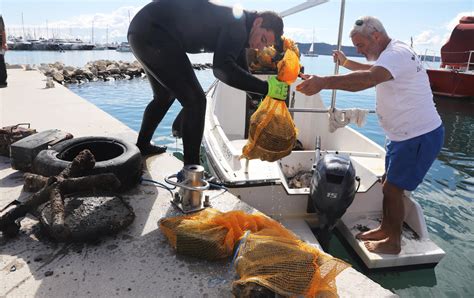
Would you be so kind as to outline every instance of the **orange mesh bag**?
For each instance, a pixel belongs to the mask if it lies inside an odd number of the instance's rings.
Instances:
[[[283,59],[279,61],[277,65],[278,69],[278,73],[277,78],[280,81],[285,82],[289,85],[296,81],[297,78],[300,71],[300,67],[298,55],[292,50],[290,49],[285,52]]]
[[[296,43],[292,40],[283,36],[281,38],[283,42],[283,51],[291,50],[292,51],[299,57],[300,57],[300,54],[299,49]]]
[[[216,211],[211,209],[207,209],[201,212],[189,215],[171,218],[167,218],[160,220],[159,225],[161,230],[168,239],[172,247],[180,254],[208,260],[214,260],[227,257],[229,255],[224,244],[224,240],[228,231],[224,226],[219,226],[208,223],[209,217],[213,216]]]
[[[278,224],[262,214],[248,215],[241,211],[234,211],[223,213],[211,208],[208,208],[200,212],[182,216],[162,219],[159,224],[161,230],[167,238],[174,249],[180,254],[196,257],[203,259],[210,260],[225,258],[232,255],[236,243],[244,234],[247,230],[254,232]]]
[[[258,50],[248,49],[247,55],[248,54],[247,58],[249,62],[249,66],[252,71],[264,71],[277,70],[277,63],[275,57],[280,54],[277,49],[273,46],[268,46],[262,50]],[[299,59],[300,55],[299,49],[296,43],[292,40],[283,36],[281,38],[283,45],[282,54],[289,50],[293,51]]]
[[[268,289],[277,294],[290,297],[297,296],[314,297],[318,296],[337,297],[337,291],[335,279],[340,272],[349,267],[347,263],[323,253],[311,246],[294,238],[289,238],[264,235],[266,233],[258,233],[249,235],[241,245],[235,263],[235,267],[240,279],[233,283],[233,294],[242,292],[242,288],[249,287],[250,289],[255,288],[255,284]]]
[[[272,46],[268,46],[270,47],[266,47],[262,50],[261,51],[257,50],[256,53],[255,61],[250,65],[251,69],[255,70],[272,69],[276,69],[276,64],[273,60],[277,52],[275,48]]]
[[[162,219],[159,224],[161,230],[178,253],[208,260],[212,260],[224,258],[231,256],[238,241],[242,241],[235,263],[235,267],[240,277],[233,285],[233,294],[246,292],[238,289],[248,290],[249,286],[256,285],[274,293],[287,296],[303,296],[312,297],[322,294],[332,296],[337,295],[337,290],[335,286],[335,277],[344,269],[348,267],[346,263],[325,254],[301,241],[290,231],[285,228],[279,223],[261,214],[247,214],[241,211],[233,211],[224,213],[209,208],[195,214]],[[248,230],[250,235],[244,237]]]
[[[244,147],[242,153],[242,158],[253,159],[259,159],[272,162],[284,157],[290,154],[296,141],[297,131],[292,118],[284,101],[274,99],[267,96],[260,105],[250,119],[249,136],[247,143]],[[285,52],[284,58],[278,64],[278,74],[277,79],[290,84],[295,81],[299,73],[300,68],[298,56],[290,49]]]

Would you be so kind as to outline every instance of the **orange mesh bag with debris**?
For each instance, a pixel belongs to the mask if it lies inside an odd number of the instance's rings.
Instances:
[[[266,235],[265,231],[254,234],[250,234],[241,244],[234,264],[240,279],[233,283],[233,293],[242,292],[242,288],[248,287],[252,289],[254,284],[269,289],[273,292],[283,296],[326,297],[337,297],[337,291],[335,279],[340,272],[349,267],[347,263],[332,257],[295,238],[290,238]]]
[[[267,96],[260,105],[250,119],[249,136],[247,143],[244,147],[242,153],[242,158],[253,159],[259,159],[272,162],[284,157],[290,154],[296,141],[297,131],[292,118],[284,101],[274,99]],[[288,48],[282,60],[278,62],[278,74],[277,79],[288,84],[294,83],[299,73],[300,68],[299,59],[295,52]]]
[[[299,59],[300,55],[300,52],[298,47],[296,43],[292,40],[283,36],[281,37],[283,44],[283,49],[284,51],[288,50],[292,50],[298,57]]]
[[[276,293],[287,296],[304,296],[311,297],[322,294],[337,295],[335,284],[335,277],[344,269],[348,267],[346,263],[325,254],[301,241],[290,231],[285,228],[279,223],[262,214],[247,214],[241,211],[233,211],[224,213],[209,208],[194,214],[162,219],[159,224],[161,229],[177,253],[209,260],[226,258],[232,255],[237,243],[241,241],[234,267],[241,278],[233,283],[234,293],[246,292],[237,290],[253,285],[257,285]]]
[[[249,66],[251,70],[256,72],[261,71],[277,70],[277,62],[275,57],[280,54],[277,49],[273,46],[267,46],[262,50],[258,50],[248,49],[247,54],[248,54],[247,58],[249,62]],[[296,43],[292,40],[283,36],[281,38],[283,46],[282,53],[284,53],[288,50],[293,51],[299,59],[300,55],[299,49]]]
[[[266,227],[271,227],[273,221],[261,214],[248,215],[241,211],[234,211],[223,213],[211,208],[208,208],[200,212],[182,216],[162,219],[159,223],[160,229],[168,239],[174,249],[180,254],[196,257],[208,260],[222,259],[232,255],[235,245],[247,230],[253,232],[258,231]]]

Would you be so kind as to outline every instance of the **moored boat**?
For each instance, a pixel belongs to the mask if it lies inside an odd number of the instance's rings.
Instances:
[[[318,55],[314,49],[315,48],[314,35],[314,27],[313,29],[313,35],[312,42],[309,49],[306,53],[303,53],[304,56],[311,57],[318,57]]]
[[[131,52],[131,48],[129,44],[127,43],[129,42],[122,42],[116,49],[116,51],[121,52]]]
[[[460,19],[459,23],[453,30],[450,38],[447,42],[441,49],[441,66],[437,69],[427,69],[431,87],[434,94],[439,95],[453,97],[459,97],[474,98],[474,16],[465,16]]]

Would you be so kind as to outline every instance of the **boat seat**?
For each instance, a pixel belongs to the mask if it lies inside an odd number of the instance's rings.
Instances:
[[[351,156],[351,160],[356,171],[356,175],[360,178],[360,186],[357,192],[365,192],[369,190],[374,184],[378,182],[380,176],[383,174],[383,169],[380,175],[380,171],[374,171],[370,165],[370,158],[365,157],[357,157]],[[373,161],[376,161],[376,158],[372,158]]]
[[[247,139],[236,139],[236,140],[229,141],[235,149],[241,152],[242,152],[243,147],[246,145],[247,141]]]

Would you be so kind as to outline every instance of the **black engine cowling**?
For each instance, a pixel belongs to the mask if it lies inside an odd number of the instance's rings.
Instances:
[[[353,201],[356,193],[356,179],[355,170],[349,157],[337,154],[327,154],[316,163],[310,186],[310,200],[319,218],[319,228],[316,232],[318,239],[323,247],[327,246],[330,238],[330,234],[339,219],[341,218]]]

